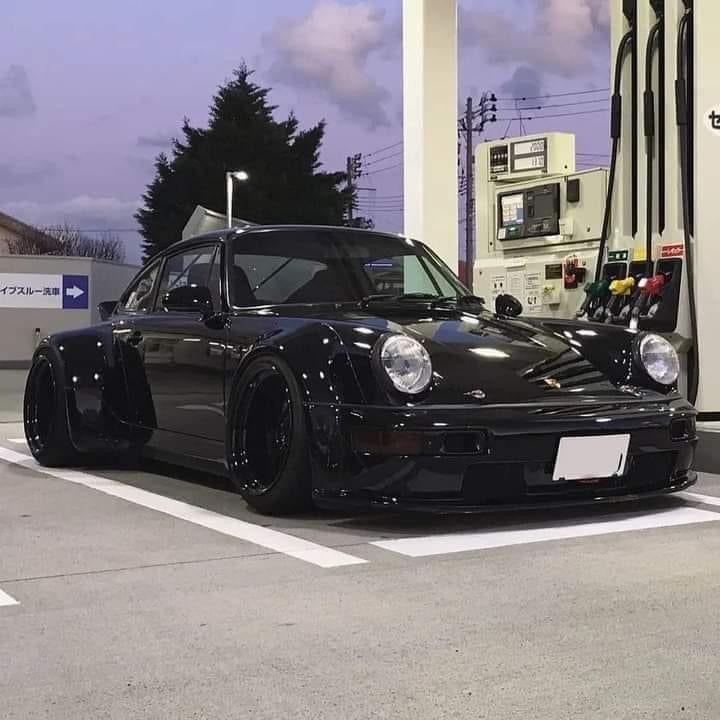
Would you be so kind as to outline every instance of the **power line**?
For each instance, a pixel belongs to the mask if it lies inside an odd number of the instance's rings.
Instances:
[[[360,199],[370,200],[379,199],[393,199],[404,198],[404,194],[400,194],[390,195],[368,195],[360,197]],[[368,192],[376,193],[377,191],[376,189],[362,188],[358,188],[359,191],[364,190]]]
[[[70,228],[73,230],[84,233],[137,233],[141,232],[141,228],[110,228],[94,229],[74,228]]]
[[[543,95],[539,96],[511,97],[507,98],[498,98],[498,101],[510,101],[512,102],[517,101],[540,100],[549,99],[559,97],[567,97],[578,96],[601,93],[610,93],[610,87],[594,90],[576,91]]]
[[[405,200],[402,198],[380,199],[376,200],[369,198],[359,198],[356,200],[357,204],[367,205],[390,206],[394,206],[398,204],[402,204]]]
[[[399,157],[403,155],[403,151],[399,151],[391,154],[380,157],[374,160],[369,161],[364,163],[364,167],[372,166],[394,158]]]
[[[572,117],[586,115],[603,113],[606,114],[611,110],[608,108],[603,108],[601,109],[567,113],[549,114],[525,117],[522,118],[523,121],[527,121],[547,119],[557,118]],[[503,121],[508,120],[512,122],[521,118],[498,118],[499,121]]]
[[[607,101],[607,97],[597,98],[598,99],[580,101],[565,103],[556,103],[534,106],[508,107],[499,108],[500,111],[511,111],[516,109],[525,110],[541,110],[551,108],[556,108],[573,107],[594,104]]]
[[[401,145],[405,142],[401,140],[393,144],[382,148],[380,148],[375,150],[364,154],[365,157],[371,157],[378,154],[388,150],[392,149]]]
[[[381,173],[390,170],[401,167],[403,164],[402,162],[397,164],[375,170],[364,171],[361,175],[362,176],[372,175]]]

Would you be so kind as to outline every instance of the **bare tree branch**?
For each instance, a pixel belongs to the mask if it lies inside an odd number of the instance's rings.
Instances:
[[[75,257],[87,257],[117,262],[123,262],[125,258],[125,249],[121,240],[116,234],[109,232],[104,232],[95,237],[88,236],[70,225],[63,225],[28,231],[16,239],[9,242],[9,253],[17,255],[49,255]]]

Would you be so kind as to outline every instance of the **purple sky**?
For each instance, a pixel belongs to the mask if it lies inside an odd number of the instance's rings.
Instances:
[[[151,176],[154,155],[165,149],[186,115],[195,124],[205,124],[211,93],[244,58],[257,72],[257,82],[273,87],[271,98],[283,116],[293,108],[303,125],[326,117],[329,126],[322,159],[329,170],[341,169],[348,154],[371,152],[402,139],[400,0],[132,0],[115,3],[80,0],[55,4],[40,0],[3,0],[2,39],[0,46],[0,209],[35,224],[72,223],[84,229],[133,229],[132,215]],[[607,88],[609,69],[607,0],[464,0],[461,16],[460,97],[493,89],[500,97]],[[375,222],[379,228],[399,230],[402,223],[397,199],[403,188],[399,155],[373,167],[393,169],[363,178],[363,185],[377,187]],[[527,131],[564,130],[577,132],[579,152],[608,153],[607,116],[601,113],[528,122]],[[129,261],[138,262],[140,255],[137,235],[124,233]],[[607,102],[544,110],[545,114],[607,108]],[[507,121],[490,127],[489,138],[501,136],[507,126]],[[520,134],[517,121],[510,134]]]

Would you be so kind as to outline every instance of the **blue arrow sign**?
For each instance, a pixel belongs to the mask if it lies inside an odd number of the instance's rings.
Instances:
[[[89,306],[89,277],[86,275],[63,275],[62,280],[62,305],[63,309],[87,309]]]

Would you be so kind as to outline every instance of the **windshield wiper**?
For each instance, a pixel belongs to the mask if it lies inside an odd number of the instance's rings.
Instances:
[[[436,299],[432,304],[438,305],[436,304],[454,303],[460,305],[485,305],[485,299],[471,294],[467,294],[465,295],[457,295],[441,297]]]
[[[417,293],[395,294],[388,293],[386,294],[374,294],[366,296],[362,298],[362,303],[390,301],[396,301],[400,302],[417,300],[422,301],[433,301],[439,299],[437,295],[426,293]]]
[[[390,301],[404,302],[413,301],[430,302],[432,306],[451,303],[461,305],[484,304],[484,299],[470,294],[462,295],[440,296],[429,293],[416,292],[418,293],[392,294],[379,294],[369,295],[361,299],[363,303]]]

